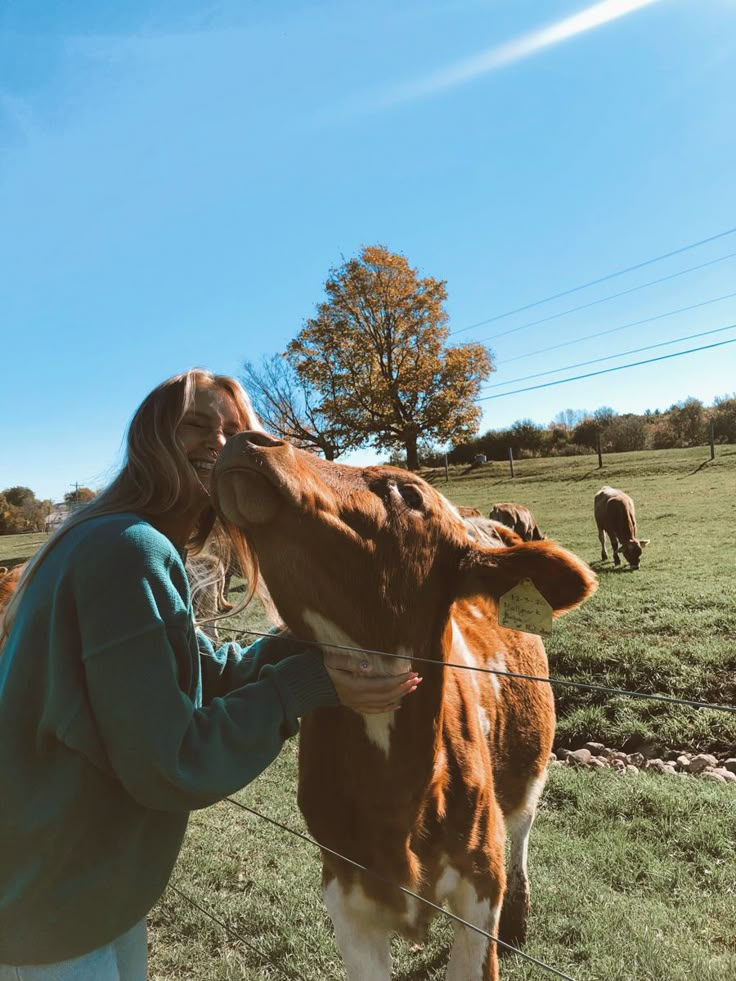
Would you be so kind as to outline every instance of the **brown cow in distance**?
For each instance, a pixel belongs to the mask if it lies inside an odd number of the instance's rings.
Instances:
[[[469,516],[463,518],[470,538],[482,545],[495,548],[517,545],[522,543],[522,538],[503,523],[480,516]]]
[[[468,506],[456,505],[456,509],[460,516],[464,518],[471,517],[482,517],[482,514],[480,510],[474,507]]]
[[[546,539],[539,528],[531,511],[525,506],[513,503],[502,503],[494,505],[488,518],[500,522],[510,528],[525,541],[540,541]]]
[[[383,981],[391,976],[390,938],[393,931],[418,940],[435,911],[395,888],[401,885],[513,945],[524,941],[529,907],[527,841],[544,780],[555,726],[553,696],[548,684],[466,669],[472,668],[547,676],[547,661],[541,637],[498,626],[497,600],[524,579],[530,579],[557,613],[576,607],[595,589],[595,576],[583,562],[554,543],[545,541],[491,549],[473,541],[457,509],[417,475],[391,466],[354,467],[328,462],[264,433],[235,434],[224,446],[212,476],[213,501],[236,539],[240,528],[257,555],[262,576],[279,614],[295,636],[323,644],[327,663],[381,674],[404,673],[408,662],[378,652],[430,660],[412,665],[425,679],[395,712],[363,716],[344,707],[318,709],[301,722],[298,801],[309,830],[319,843],[368,869],[363,872],[327,851],[323,852],[323,893],[350,981]],[[446,976],[453,981],[498,981],[497,944],[458,924]],[[505,871],[504,842],[510,837],[509,870]],[[357,651],[334,650],[337,644]]]
[[[636,536],[636,523],[633,499],[624,492],[605,485],[594,497],[594,513],[601,545],[601,557],[603,561],[608,558],[605,546],[605,534],[608,534],[613,550],[614,566],[620,565],[619,546],[631,568],[638,569],[643,548],[649,543],[648,539],[639,540]]]

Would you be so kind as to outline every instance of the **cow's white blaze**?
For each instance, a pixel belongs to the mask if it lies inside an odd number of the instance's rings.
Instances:
[[[402,646],[396,653],[403,656],[388,661],[380,655],[362,651],[354,652],[335,650],[325,646],[325,659],[330,666],[357,670],[359,662],[368,662],[368,673],[383,674],[401,674],[410,669],[410,661],[402,658],[411,658],[411,651]],[[339,627],[316,611],[306,610],[303,615],[306,622],[313,634],[314,640],[326,645],[335,644],[341,647],[360,648],[359,644]],[[372,743],[389,755],[391,734],[393,729],[395,717],[393,712],[362,715],[367,736]]]
[[[491,670],[503,672],[507,671],[507,664],[504,649],[500,647],[491,658],[487,661],[485,666]],[[488,676],[496,697],[500,696],[501,692],[500,681],[498,675],[492,674]]]
[[[452,619],[452,659],[465,664],[472,668],[478,668],[477,661],[466,642],[454,619]],[[473,671],[467,672],[470,676],[479,724],[485,737],[489,736],[491,729],[490,721],[481,701],[480,693],[479,676]],[[491,682],[495,692],[497,696],[501,691],[496,676],[490,675]]]

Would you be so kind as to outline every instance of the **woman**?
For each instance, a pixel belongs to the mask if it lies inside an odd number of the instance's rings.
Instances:
[[[233,643],[216,651],[194,627],[184,562],[187,547],[198,549],[217,526],[207,490],[212,467],[226,439],[238,430],[260,428],[243,390],[235,380],[194,369],[163,383],[144,400],[130,424],[125,464],[113,484],[69,519],[28,565],[4,618],[0,671],[0,981],[119,981],[140,981],[146,977],[145,915],[164,890],[180,849],[190,810],[210,805],[246,785],[274,760],[285,738],[298,731],[298,717],[317,707],[342,704],[361,712],[390,711],[419,681],[413,673],[394,678],[366,678],[326,667],[318,650],[269,636],[244,649]],[[243,555],[250,584],[257,580],[256,560]]]

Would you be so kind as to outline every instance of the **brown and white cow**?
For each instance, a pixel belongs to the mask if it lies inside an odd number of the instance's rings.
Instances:
[[[322,642],[328,663],[367,662],[374,674],[402,673],[408,665],[377,650],[430,659],[434,664],[413,663],[425,681],[394,713],[362,716],[343,707],[318,709],[302,719],[298,800],[307,825],[318,842],[371,870],[367,874],[323,850],[323,894],[350,979],[388,979],[391,973],[390,934],[419,938],[434,910],[395,888],[400,885],[435,903],[447,902],[454,914],[513,945],[524,941],[528,915],[527,842],[545,776],[554,730],[554,700],[548,684],[467,670],[476,667],[547,676],[547,662],[541,638],[497,625],[497,599],[525,578],[532,581],[557,613],[579,605],[595,588],[595,576],[581,560],[549,541],[492,549],[473,541],[456,509],[417,475],[388,466],[360,468],[330,463],[263,433],[242,433],[229,439],[216,463],[212,487],[217,509],[226,521],[242,529],[258,558],[262,575],[280,615],[295,636]],[[494,981],[498,978],[497,945],[459,925],[446,976],[453,981]],[[503,868],[506,832],[510,838],[510,871]],[[362,648],[362,654],[330,649],[329,644]]]
[[[501,503],[493,506],[489,516],[492,520],[500,522],[510,528],[520,536],[523,541],[540,541],[545,539],[531,511],[525,506],[513,503]]]
[[[594,497],[594,513],[601,545],[601,558],[605,561],[608,557],[606,550],[604,534],[608,534],[613,550],[614,566],[620,565],[619,546],[631,568],[638,569],[643,548],[649,543],[649,539],[637,539],[634,503],[631,497],[625,493],[609,486],[605,486]]]

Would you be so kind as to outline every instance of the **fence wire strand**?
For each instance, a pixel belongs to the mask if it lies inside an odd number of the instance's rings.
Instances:
[[[335,650],[352,653],[378,655],[418,663],[470,671],[515,679],[542,683],[644,700],[650,700],[684,706],[736,714],[736,706],[732,706],[661,694],[632,691],[593,683],[579,682],[551,676],[547,677],[519,673],[456,662],[441,661],[410,655],[403,655],[377,650],[341,645],[319,641],[307,641],[298,639],[289,634],[278,634],[250,629],[244,629],[237,632],[237,636],[250,635],[261,637],[270,637],[297,645],[325,647]],[[206,656],[205,652],[199,652]]]
[[[254,953],[277,969],[289,981],[298,981],[298,975],[288,972],[268,955],[254,945],[203,906],[172,883],[169,883],[168,888],[174,892],[191,905],[197,909],[224,930],[232,937]]]

